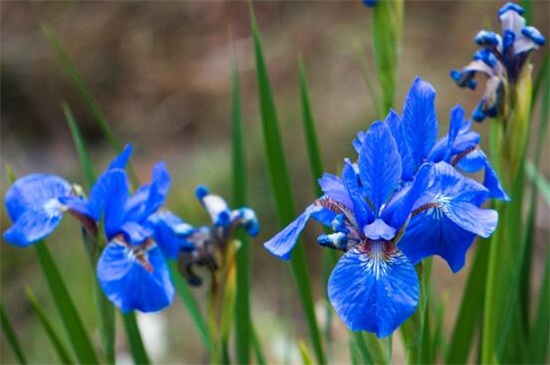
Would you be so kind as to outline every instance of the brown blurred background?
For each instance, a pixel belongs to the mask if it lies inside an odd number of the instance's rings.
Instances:
[[[194,198],[193,189],[200,182],[230,199],[230,67],[233,46],[238,58],[248,161],[249,200],[262,222],[262,234],[253,241],[253,315],[271,363],[284,361],[288,349],[284,338],[306,339],[307,333],[288,268],[265,252],[260,245],[277,230],[264,163],[247,1],[74,2],[68,1],[1,2],[1,169],[11,166],[18,175],[34,172],[51,172],[76,182],[83,181],[72,140],[60,106],[64,100],[70,105],[82,129],[98,170],[102,170],[113,155],[71,81],[63,73],[40,27],[45,24],[51,27],[74,62],[121,141],[134,144],[133,163],[141,180],[147,182],[153,162],[166,160],[174,180],[168,206],[195,225],[208,219]],[[338,172],[343,158],[352,155],[351,141],[357,131],[365,128],[377,117],[363,78],[357,48],[371,61],[370,10],[357,1],[271,1],[254,3],[274,92],[298,208],[302,208],[313,198],[301,123],[296,61],[299,54],[303,56],[308,73],[312,103],[327,172]],[[406,3],[403,46],[398,80],[396,105],[399,112],[407,89],[417,74],[434,85],[438,92],[437,103],[441,134],[446,133],[449,109],[459,102],[470,112],[480,97],[483,87],[473,93],[456,87],[448,75],[450,69],[463,67],[476,49],[472,39],[481,28],[499,29],[496,13],[503,3],[494,1],[412,1]],[[49,363],[58,361],[23,292],[28,285],[34,290],[61,334],[65,336],[32,249],[20,249],[1,244],[1,298],[32,363]],[[173,306],[161,314],[140,317],[148,346],[156,363],[200,363],[206,360],[198,335],[178,298]],[[72,295],[90,328],[95,328],[95,306],[90,292],[91,272],[86,263],[76,223],[68,217],[47,242],[65,276]],[[468,268],[453,276],[442,261],[436,258],[437,288],[448,304],[447,327],[451,329]],[[309,229],[305,238],[314,288],[321,318],[325,288],[321,284],[320,251],[313,242],[319,227]],[[348,362],[346,334],[338,319],[334,320],[334,362]],[[538,252],[543,252],[548,241],[549,207],[541,202],[537,222]],[[550,2],[534,2],[534,25],[549,39]],[[120,361],[130,360],[122,328],[117,332]],[[2,364],[15,361],[3,336],[0,346]],[[548,143],[544,152],[543,173],[549,173]],[[290,360],[298,362],[296,341],[291,342]],[[199,303],[206,305],[205,290],[197,290]],[[10,223],[2,209],[2,232]],[[533,57],[537,73],[543,52]],[[7,187],[6,174],[2,173],[2,196]],[[487,123],[474,126],[485,135]],[[535,265],[535,273],[541,276],[540,265]],[[98,331],[90,333],[98,342]]]

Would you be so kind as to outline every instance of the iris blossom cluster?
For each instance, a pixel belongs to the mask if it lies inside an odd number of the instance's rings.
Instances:
[[[120,155],[115,158],[91,189],[88,197],[82,196],[80,188],[73,186],[61,177],[45,174],[31,174],[18,179],[6,192],[6,208],[14,224],[2,235],[7,242],[22,247],[28,246],[44,238],[53,232],[66,212],[76,217],[93,236],[99,235],[98,228],[102,220],[106,244],[101,253],[97,265],[97,278],[106,296],[125,313],[134,310],[149,312],[161,310],[171,304],[174,296],[174,288],[167,264],[167,259],[177,259],[183,254],[194,255],[194,251],[203,251],[196,238],[198,231],[175,214],[163,207],[170,187],[171,179],[164,163],[158,163],[153,167],[151,183],[140,186],[132,195],[125,168],[132,152],[131,146],[127,146]],[[237,221],[252,225],[254,213],[246,208],[233,212],[221,212],[219,225],[225,225]],[[249,230],[257,232],[257,224]]]
[[[335,310],[350,329],[374,332],[379,337],[389,336],[415,311],[419,298],[419,283],[414,265],[427,257],[438,255],[447,261],[454,273],[464,266],[466,253],[476,236],[489,237],[495,229],[499,220],[496,211],[480,207],[489,197],[508,199],[487,158],[478,145],[480,137],[470,129],[470,122],[464,119],[464,111],[458,106],[452,110],[448,135],[437,141],[438,127],[435,112],[435,91],[430,84],[417,77],[408,93],[402,115],[391,110],[385,120],[373,123],[366,132],[360,132],[352,144],[359,155],[356,161],[346,159],[340,176],[326,174],[318,181],[325,195],[315,201],[294,221],[263,245],[269,252],[282,259],[288,259],[307,222],[311,218],[331,228],[335,233],[319,235],[318,242],[321,246],[345,252],[330,275],[328,286],[329,298]],[[485,169],[484,184],[477,183],[456,170],[470,172]]]
[[[483,97],[475,109],[472,116],[475,121],[481,122],[487,117],[496,117],[504,114],[505,100],[509,91],[518,80],[530,53],[545,44],[546,40],[539,30],[531,26],[526,26],[526,22],[523,16],[525,10],[520,6],[513,3],[507,3],[497,13],[502,26],[502,35],[486,30],[482,30],[475,36],[474,41],[481,49],[474,53],[473,61],[461,70],[451,70],[451,76],[460,87],[476,88],[477,84],[475,77],[478,72],[487,76],[486,88]]]
[[[201,185],[196,188],[195,195],[210,216],[213,224],[198,227],[193,229],[191,233],[186,236],[186,241],[195,248],[191,251],[181,252],[179,257],[180,271],[182,275],[186,278],[189,284],[197,286],[202,284],[202,279],[195,274],[194,269],[195,266],[204,266],[213,272],[219,269],[223,264],[224,256],[235,230],[240,227],[244,228],[247,233],[251,236],[256,236],[259,232],[259,222],[255,213],[252,209],[245,207],[237,209],[230,209],[227,203],[221,196],[213,194],[204,186]]]

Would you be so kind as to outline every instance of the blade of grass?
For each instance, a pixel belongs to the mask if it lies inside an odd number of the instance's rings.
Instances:
[[[550,311],[548,310],[550,307],[550,250],[547,250],[546,260],[542,284],[539,296],[539,300],[536,317],[530,337],[531,342],[528,353],[530,354],[531,358],[527,359],[526,363],[541,364],[548,363],[548,350],[550,339]]]
[[[253,346],[254,352],[256,359],[257,364],[260,365],[265,365],[266,363],[265,355],[264,355],[261,343],[259,337],[255,329],[251,324],[251,328],[250,332],[252,337],[251,339]]]
[[[170,260],[169,263],[170,272],[177,292],[187,309],[187,310],[199,332],[202,341],[207,351],[211,352],[212,348],[212,344],[208,330],[208,327],[194,297],[190,291],[188,285],[180,275],[178,271],[177,262]]]
[[[384,118],[385,114],[383,105],[380,101],[380,99],[375,90],[373,83],[370,69],[365,55],[363,50],[360,45],[356,45],[356,50],[357,56],[361,64],[363,77],[365,84],[370,95],[372,104],[379,118]]]
[[[137,323],[135,312],[130,312],[122,315],[125,326],[126,331],[130,348],[135,364],[140,364],[146,365],[150,364],[150,361],[143,343],[140,333],[139,327]]]
[[[322,154],[320,148],[309,96],[307,77],[302,58],[300,57],[298,61],[302,113],[302,117],[304,132],[313,187],[316,194],[319,198],[323,194],[322,190],[317,182],[322,176],[324,172],[322,160]],[[322,264],[323,280],[324,285],[327,285],[332,270],[338,260],[338,253],[333,250],[323,250]],[[326,317],[325,338],[327,346],[330,350],[331,339],[332,309],[327,295],[325,303],[326,309]]]
[[[48,336],[58,356],[60,361],[64,364],[73,364],[74,362],[60,337],[55,331],[48,318],[37,299],[35,295],[31,289],[27,287],[26,289],[26,293],[35,313],[38,317]]]
[[[272,192],[275,202],[279,224],[283,227],[294,219],[295,213],[291,187],[281,142],[274,102],[263,54],[260,34],[256,22],[252,7],[250,7],[250,13],[256,62],[256,66],[262,127],[267,160]],[[309,277],[304,252],[302,247],[299,243],[294,251],[290,261],[302,306],[306,316],[311,340],[318,364],[326,364],[321,338],[315,314]]]
[[[525,170],[529,179],[532,180],[537,189],[542,195],[548,206],[550,206],[550,183],[543,177],[535,166],[533,162],[527,159],[526,163]]]
[[[360,356],[361,360],[360,363],[365,364],[372,364],[374,363],[369,352],[369,349],[361,332],[349,332],[353,339],[354,340],[349,342],[354,345],[353,348],[355,348]]]
[[[122,149],[115,134],[111,129],[107,121],[97,103],[92,93],[80,75],[69,56],[63,48],[57,37],[51,28],[47,25],[43,25],[42,30],[48,40],[53,51],[63,70],[75,85],[96,121],[112,147],[118,153],[122,151]]]
[[[543,86],[543,82],[548,82],[548,73],[550,65],[550,51],[546,50],[545,55],[541,64],[541,66],[538,74],[533,85],[532,103],[531,108],[531,113],[532,113],[536,103],[537,97],[539,95],[540,89]],[[541,100],[549,100],[544,98]]]
[[[96,238],[97,242],[93,242],[94,238],[91,237],[85,229],[82,229],[82,236],[89,255],[93,276],[93,289],[95,296],[95,300],[99,316],[99,321],[100,331],[103,348],[105,355],[105,362],[108,364],[114,364],[115,360],[115,312],[114,305],[108,300],[99,286],[95,276],[95,265],[98,259],[98,247],[104,247],[103,235],[99,234]],[[69,107],[65,102],[62,106],[67,122],[69,126],[80,164],[82,168],[88,190],[93,186],[96,176],[90,156],[86,147],[79,128]],[[97,232],[103,232],[100,226]]]
[[[236,348],[237,362],[241,364],[248,364],[250,361],[250,330],[251,326],[250,307],[250,296],[249,292],[250,288],[250,243],[246,235],[239,231],[236,238],[241,241],[241,246],[237,253],[237,286],[236,301],[235,322]],[[246,175],[246,165],[244,145],[240,94],[237,59],[233,51],[233,60],[231,77],[232,111],[232,162],[233,172],[232,176],[233,196],[233,202],[235,207],[241,207],[247,205],[247,201],[246,192],[247,188]]]
[[[67,103],[63,102],[62,107],[63,111],[71,132],[72,137],[83,172],[86,184],[86,188],[89,189],[93,186],[96,178],[92,163],[87,149],[84,143],[81,132]]]
[[[465,290],[462,299],[449,344],[445,362],[451,364],[464,364],[468,362],[468,358],[470,353],[477,326],[481,317],[484,300],[484,295],[487,270],[487,264],[489,253],[489,246],[487,240],[480,240],[477,245],[477,249],[467,281]]]
[[[42,269],[52,297],[54,301],[75,353],[79,362],[83,364],[95,364],[99,363],[97,356],[86,330],[64,283],[61,275],[43,239],[33,245],[36,251]]]
[[[3,304],[0,304],[0,322],[2,326],[2,330],[4,334],[6,339],[19,363],[24,365],[27,364],[27,361],[19,341],[11,323],[4,309]]]
[[[314,364],[307,350],[307,348],[304,342],[300,340],[299,344],[299,348],[302,359],[303,364],[306,365],[312,365]]]

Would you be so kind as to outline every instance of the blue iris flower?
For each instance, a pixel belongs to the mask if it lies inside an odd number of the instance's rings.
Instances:
[[[210,216],[212,224],[198,227],[191,227],[190,233],[186,235],[185,239],[187,243],[193,247],[193,250],[182,252],[179,258],[181,273],[191,285],[197,286],[201,284],[202,280],[194,273],[193,269],[194,265],[205,266],[212,271],[218,270],[221,264],[219,258],[224,256],[228,245],[235,230],[239,227],[243,227],[250,236],[256,236],[259,232],[259,222],[255,213],[252,209],[245,207],[237,209],[231,209],[225,200],[221,196],[212,194],[205,186],[201,185],[196,188],[195,195]]]
[[[376,6],[378,2],[378,0],[362,0],[362,2],[365,6],[372,7]]]
[[[495,211],[479,208],[489,195],[488,188],[461,175],[448,162],[470,147],[469,140],[479,141],[462,128],[453,128],[445,142],[436,142],[438,128],[434,107],[435,92],[429,84],[417,78],[408,94],[402,118],[393,110],[383,122],[374,122],[366,132],[360,132],[353,144],[359,156],[356,163],[346,160],[341,176],[326,174],[318,181],[325,195],[306,208],[302,214],[264,245],[269,252],[282,259],[287,259],[310,218],[332,228],[335,233],[319,235],[318,241],[320,245],[345,252],[337,264],[329,279],[328,290],[329,298],[336,311],[350,329],[374,332],[379,337],[387,336],[400,326],[416,309],[419,295],[419,285],[414,265],[426,256],[437,254],[451,262],[454,270],[463,264],[464,255],[476,234],[486,237],[494,231],[498,218]],[[452,112],[463,128],[462,117],[458,109]],[[449,243],[456,245],[458,240],[458,247],[446,247]],[[420,236],[424,230],[429,237]]]
[[[488,77],[484,94],[473,113],[473,120],[480,122],[487,117],[495,117],[501,114],[506,91],[508,87],[516,82],[530,53],[545,44],[546,40],[538,30],[531,26],[526,26],[524,16],[524,9],[519,5],[512,3],[508,3],[499,10],[498,14],[502,27],[502,35],[490,31],[482,30],[475,37],[473,41],[482,48],[474,54],[472,62],[461,70],[451,70],[451,76],[460,87],[467,87],[474,90],[477,84],[474,78],[478,72]]]
[[[90,212],[99,212],[103,215],[105,232],[108,243],[101,254],[97,266],[97,277],[106,296],[125,313],[134,310],[145,312],[154,312],[162,309],[173,303],[174,289],[167,265],[166,259],[175,259],[181,250],[193,250],[184,238],[191,233],[190,226],[174,214],[164,209],[163,206],[170,187],[170,177],[164,163],[158,163],[153,167],[151,183],[143,185],[131,195],[127,175],[123,168],[125,164],[111,166],[98,180],[91,192],[86,208]]]

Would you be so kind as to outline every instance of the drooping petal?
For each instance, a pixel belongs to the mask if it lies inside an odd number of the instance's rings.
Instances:
[[[287,260],[290,258],[290,253],[296,244],[301,233],[304,229],[306,224],[313,214],[323,209],[322,207],[311,205],[306,208],[306,210],[281,231],[268,241],[264,243],[264,247],[272,254],[280,259]]]
[[[174,296],[174,289],[166,263],[158,246],[139,253],[140,257],[128,247],[118,243],[111,242],[106,247],[99,258],[97,269],[97,277],[106,297],[125,313],[135,310],[146,312],[155,312],[163,309],[171,304]]]
[[[410,89],[406,98],[402,118],[402,122],[404,130],[404,136],[416,168],[420,166],[428,155],[435,143],[438,135],[438,127],[435,112],[435,99],[436,93],[432,85],[424,81],[417,77]]]
[[[432,169],[432,173],[434,177],[434,184],[427,190],[433,194],[433,195],[441,197],[441,199],[453,202],[461,201],[470,203],[479,206],[488,198],[488,191],[484,186],[473,180],[464,176],[457,171],[450,165],[444,162],[438,162]]]
[[[489,198],[498,199],[506,201],[509,201],[510,199],[500,182],[497,175],[484,152],[481,149],[477,148],[463,156],[456,162],[456,167],[461,170],[470,173],[475,173],[485,168],[485,172],[483,184],[489,191]]]
[[[322,177],[318,181],[321,188],[325,195],[329,197],[329,198],[338,202],[350,209],[353,209],[353,203],[345,186],[342,180],[338,177],[334,175],[328,173],[324,173]]]
[[[396,143],[387,125],[382,122],[375,122],[370,127],[365,136],[364,142],[358,160],[360,178],[366,195],[372,202],[375,215],[379,214],[380,207],[384,204],[396,188],[400,180],[402,171],[401,166],[401,160]]]
[[[397,230],[400,230],[407,220],[412,210],[414,205],[420,197],[426,190],[430,182],[432,165],[426,163],[421,166],[412,183],[394,194],[382,211],[381,218],[389,225],[393,227]]]
[[[412,218],[406,228],[404,235],[397,244],[399,248],[413,264],[416,264],[425,258],[434,255],[438,255],[444,259],[454,273],[458,272],[465,264],[466,253],[475,239],[476,235],[465,230],[445,216],[441,211],[436,208],[432,208],[417,215]]]
[[[14,222],[27,210],[42,205],[51,199],[56,199],[70,195],[71,185],[65,180],[57,176],[49,174],[39,174],[37,173],[24,176],[18,179],[10,186],[5,195],[6,209],[10,218]]]
[[[498,221],[498,215],[496,211],[491,209],[483,209],[467,202],[457,201],[452,203],[448,212],[445,212],[447,217],[461,227],[461,228],[485,238],[489,237],[495,231]]]
[[[375,333],[380,338],[390,335],[409,317],[414,313],[419,299],[419,288],[417,275],[414,267],[402,253],[389,243],[374,243],[370,248],[362,245],[353,247],[340,259],[330,277],[328,285],[329,300],[340,317],[349,328],[354,331],[366,331]]]
[[[231,220],[232,224],[237,224],[243,226],[249,235],[253,237],[257,236],[259,232],[260,228],[260,224],[258,219],[254,211],[248,207],[244,207],[239,209],[233,210],[231,213]]]
[[[107,170],[116,169],[122,169],[124,170],[132,154],[133,150],[133,149],[132,145],[128,144],[127,144],[121,153],[113,159],[109,166]]]
[[[26,247],[35,242],[48,236],[59,224],[62,218],[64,209],[63,205],[56,198],[52,198],[40,205],[35,205],[25,210],[22,214],[18,215],[17,219],[14,223],[8,230],[4,232],[3,237],[6,241],[14,245],[22,247]]]

